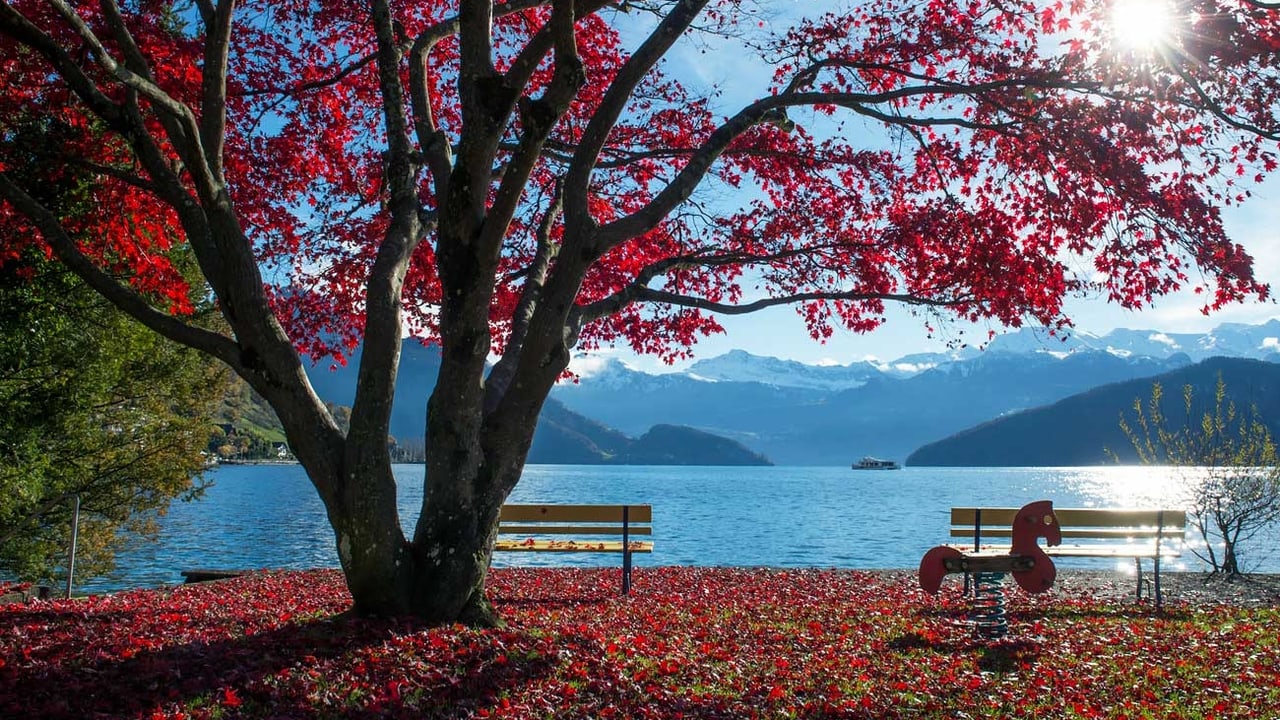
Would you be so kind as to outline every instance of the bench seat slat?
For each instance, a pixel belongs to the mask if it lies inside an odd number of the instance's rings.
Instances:
[[[623,529],[621,525],[602,526],[598,525],[567,525],[545,524],[512,524],[502,523],[499,528],[499,533],[504,535],[509,534],[523,535],[540,534],[610,535],[623,535]],[[641,526],[631,525],[627,531],[632,535],[652,535],[652,528],[648,526]]]
[[[1154,545],[1136,544],[1123,546],[1111,545],[1063,545],[1041,548],[1050,557],[1063,557],[1130,558],[1134,557],[1149,558],[1157,557]],[[977,554],[1008,554],[1012,548],[1007,545],[984,545]],[[1159,556],[1163,559],[1180,558],[1181,554],[1177,548],[1161,545]],[[971,545],[950,544],[949,546],[967,554],[975,554]]]
[[[1052,557],[1135,557],[1154,558],[1157,554],[1156,548],[1152,546],[1137,545],[1131,546],[1118,546],[1060,545],[1060,546],[1045,548],[1046,554]],[[1176,558],[1181,556],[1179,549],[1162,545],[1159,550],[1159,557],[1164,558]]]
[[[494,549],[504,551],[594,552],[624,552],[622,541],[584,541],[531,539],[522,540],[510,539],[499,539]],[[642,541],[632,541],[629,548],[632,553],[649,553],[653,551],[654,543]]]

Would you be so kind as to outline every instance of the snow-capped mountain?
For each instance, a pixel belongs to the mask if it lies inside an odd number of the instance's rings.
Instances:
[[[1059,336],[1051,336],[1042,330],[1026,329],[998,336],[990,343],[988,350],[1019,353],[1034,353],[1041,352],[1060,355],[1079,351],[1104,351],[1123,357],[1135,356],[1165,358],[1184,353],[1196,362],[1215,356],[1240,357],[1273,361],[1280,352],[1280,320],[1273,320],[1259,325],[1224,323],[1206,333],[1168,333],[1156,330],[1116,329],[1102,336],[1082,331]]]
[[[810,365],[791,360],[756,356],[741,350],[734,350],[726,354],[693,363],[685,373],[692,377],[721,381],[749,382],[826,390],[841,390],[854,388],[865,384],[869,379],[885,375],[902,376],[909,374],[868,362],[856,362],[845,365]]]
[[[1224,324],[1207,333],[1169,333],[1153,330],[1118,329],[1103,335],[1080,332],[1052,334],[1042,330],[1026,328],[996,336],[985,349],[963,348],[951,353],[922,353],[907,355],[890,362],[859,361],[844,365],[810,365],[791,360],[759,356],[739,350],[696,362],[680,373],[693,378],[729,382],[752,382],[775,386],[827,390],[844,390],[859,387],[874,378],[907,378],[931,369],[961,365],[994,354],[1005,354],[1061,359],[1080,353],[1103,352],[1122,358],[1142,358],[1167,359],[1184,355],[1193,363],[1215,356],[1223,356],[1280,361],[1280,320],[1272,320],[1262,325]]]
[[[948,362],[908,377],[870,376],[855,388],[829,389],[800,385],[789,379],[752,372],[754,378],[766,377],[774,382],[710,379],[691,372],[649,375],[612,362],[602,374],[608,382],[595,382],[596,375],[558,386],[552,396],[579,413],[630,434],[664,422],[684,425],[731,438],[781,464],[843,464],[866,454],[901,459],[920,445],[998,416],[1051,402],[1104,383],[1154,375],[1190,362],[1185,354],[1166,359],[1120,357],[1103,351],[1075,352],[1062,358],[1047,354],[985,353],[971,360]]]
[[[737,351],[700,361],[679,372],[658,375],[641,372],[615,360],[596,361],[577,383],[561,383],[552,396],[576,411],[628,433],[638,433],[655,424],[676,423],[730,437],[782,464],[841,464],[866,454],[900,459],[919,446],[984,421],[1052,402],[1106,383],[1154,376],[1219,354],[1280,362],[1280,320],[1256,326],[1224,324],[1205,334],[1176,334],[1145,330],[1118,330],[1101,336],[1080,332],[1061,338],[1026,329],[996,337],[983,352],[968,347],[949,354],[914,354],[886,363],[854,362],[847,365],[817,366]]]

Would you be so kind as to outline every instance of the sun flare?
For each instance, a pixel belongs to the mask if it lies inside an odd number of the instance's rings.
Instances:
[[[1116,0],[1112,8],[1110,19],[1112,36],[1118,47],[1133,52],[1150,52],[1170,43],[1173,38],[1175,27],[1175,10],[1171,0]]]

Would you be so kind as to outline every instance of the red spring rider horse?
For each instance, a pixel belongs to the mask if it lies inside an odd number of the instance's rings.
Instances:
[[[1052,586],[1056,576],[1056,569],[1051,559],[1037,543],[1037,538],[1045,538],[1047,546],[1060,545],[1061,532],[1051,501],[1043,500],[1024,505],[1015,516],[1011,529],[1012,545],[1008,553],[977,550],[968,552],[947,546],[938,546],[928,551],[922,559],[919,568],[919,584],[926,591],[934,595],[939,591],[943,577],[950,573],[1011,573],[1019,586],[1028,593],[1042,593]]]

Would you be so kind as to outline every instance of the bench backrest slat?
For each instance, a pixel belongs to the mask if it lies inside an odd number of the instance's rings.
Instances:
[[[1055,508],[1054,512],[1058,519],[1063,538],[1161,538],[1171,539],[1185,536],[1186,514],[1185,510],[1065,508]],[[982,537],[1011,537],[1011,523],[1020,508],[995,508],[953,507],[951,511],[951,537],[974,537],[980,512]]]
[[[1159,529],[1154,527],[1146,528],[1106,528],[1102,527],[1090,528],[1061,528],[1061,535],[1064,539],[1073,538],[1089,538],[1121,540],[1126,539],[1139,539],[1161,537],[1168,538],[1185,536],[1185,528],[1166,527]],[[1010,527],[987,527],[984,522],[981,532],[983,538],[1009,538],[1013,535]],[[975,537],[975,528],[969,527],[953,527],[950,533],[951,537]]]
[[[502,523],[499,527],[500,534],[563,534],[586,535],[624,535],[624,529],[620,524],[608,525],[567,525],[547,523],[543,524],[514,524]],[[647,525],[629,527],[628,533],[632,535],[652,535],[652,527]]]
[[[1186,512],[1182,510],[1167,509],[1161,510],[1129,509],[1060,508],[1055,508],[1054,512],[1063,528],[1074,527],[1116,527],[1120,526],[1141,527],[1155,527],[1162,512],[1164,527],[1183,527],[1186,523]],[[1010,526],[1020,508],[992,507],[988,508],[954,507],[951,511],[951,525],[974,525],[980,509],[982,526]]]
[[[623,522],[623,508],[627,507],[628,524],[647,524],[652,522],[652,505],[541,505],[509,504],[502,507],[500,517],[501,523],[522,522],[575,523],[614,523],[619,524]],[[632,532],[637,532],[640,528],[632,528]]]

